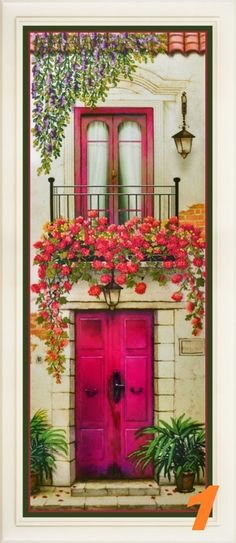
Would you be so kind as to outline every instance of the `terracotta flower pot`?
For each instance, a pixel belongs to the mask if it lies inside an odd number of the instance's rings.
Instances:
[[[195,473],[189,472],[184,472],[179,475],[180,476],[175,476],[176,484],[176,489],[178,492],[185,493],[193,492],[195,490],[193,487],[195,477]]]

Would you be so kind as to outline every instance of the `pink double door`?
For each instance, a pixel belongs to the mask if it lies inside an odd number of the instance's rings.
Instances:
[[[78,312],[76,318],[76,444],[77,476],[85,479],[102,477],[107,478],[138,478],[152,475],[151,468],[147,469],[144,473],[134,467],[133,463],[128,458],[128,454],[144,441],[142,438],[137,439],[135,433],[140,428],[153,423],[153,382],[152,311],[114,311]]]

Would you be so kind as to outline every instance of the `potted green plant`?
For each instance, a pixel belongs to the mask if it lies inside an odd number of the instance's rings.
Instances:
[[[43,481],[43,477],[48,478],[52,484],[52,474],[56,467],[56,460],[55,455],[58,453],[67,454],[68,448],[65,438],[65,431],[62,429],[53,428],[51,424],[48,421],[47,410],[40,409],[33,416],[30,423],[30,462],[31,484],[31,493],[35,492],[39,486]]]
[[[194,490],[193,486],[196,474],[198,482],[200,479],[200,474],[204,475],[205,461],[205,435],[204,424],[198,422],[188,418],[184,414],[177,418],[172,418],[170,423],[160,420],[159,425],[142,428],[137,432],[137,437],[153,433],[153,437],[149,439],[136,450],[130,453],[129,457],[135,462],[136,466],[140,466],[144,471],[149,463],[153,463],[155,477],[159,483],[160,472],[171,481],[171,474],[174,474],[178,492],[190,492]]]

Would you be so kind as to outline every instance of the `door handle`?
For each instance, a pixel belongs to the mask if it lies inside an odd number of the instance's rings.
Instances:
[[[138,388],[131,387],[130,390],[133,394],[140,394],[142,392],[143,388],[141,387],[136,387]]]
[[[87,389],[88,388],[84,389],[84,390],[88,397],[94,397],[98,392],[99,391],[95,388],[91,389]]]
[[[115,403],[119,403],[121,396],[122,390],[125,390],[125,384],[121,382],[121,377],[119,372],[117,371],[113,373],[113,398]]]

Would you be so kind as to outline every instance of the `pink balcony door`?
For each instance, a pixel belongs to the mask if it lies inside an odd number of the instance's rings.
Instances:
[[[89,209],[96,209],[100,216],[106,215],[110,222],[122,223],[134,216],[152,215],[153,211],[153,114],[152,108],[97,108],[93,110],[86,108],[75,108],[75,174],[76,196],[75,200],[76,214],[86,216]]]
[[[76,450],[77,476],[81,478],[139,478],[149,476],[153,473],[149,467],[144,473],[135,467],[128,457],[129,453],[135,449],[144,440],[136,438],[135,433],[139,428],[153,423],[153,410],[152,311],[116,311],[78,312],[76,319]]]

